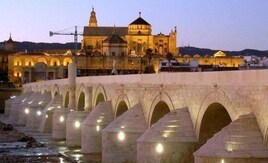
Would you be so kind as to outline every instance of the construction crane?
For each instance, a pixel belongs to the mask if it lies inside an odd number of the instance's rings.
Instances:
[[[62,33],[61,31],[57,32],[55,32],[49,31],[49,36],[52,37],[54,35],[72,35],[74,36],[75,50],[74,55],[75,53],[74,57],[74,60],[77,65],[77,54],[76,56],[78,45],[78,35],[84,35],[77,32],[77,26],[75,26],[75,32],[73,33]],[[62,31],[64,31],[63,29]]]

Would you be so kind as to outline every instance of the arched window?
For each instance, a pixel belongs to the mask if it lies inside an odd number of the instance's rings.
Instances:
[[[14,66],[21,66],[22,64],[22,63],[21,59],[17,57],[17,58],[14,59]]]
[[[63,62],[63,66],[68,66],[68,64],[72,63],[72,59],[68,57],[69,58],[64,58]]]

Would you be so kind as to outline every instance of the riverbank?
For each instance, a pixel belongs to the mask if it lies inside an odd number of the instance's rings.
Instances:
[[[65,146],[65,141],[56,141],[52,139],[51,133],[41,133],[36,130],[27,128],[23,126],[12,126],[13,130],[5,131],[4,128],[8,123],[7,117],[0,113],[0,163],[18,163],[22,162],[33,163],[31,162],[38,163],[48,162],[51,163],[89,163],[87,162],[94,163],[101,163],[101,154],[83,154],[80,148],[69,148]],[[32,146],[27,145],[30,141],[19,141],[26,136],[27,137],[31,137],[35,140],[37,144],[32,144]]]

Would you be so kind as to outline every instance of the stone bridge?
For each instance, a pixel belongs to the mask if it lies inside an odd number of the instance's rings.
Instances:
[[[66,139],[66,146],[81,146],[83,153],[102,153],[102,162],[217,162],[221,163],[230,162],[268,162],[268,156],[268,76],[268,70],[248,70],[246,71],[168,73],[86,77],[75,78],[70,72],[69,79],[54,80],[27,84],[23,86],[24,94],[8,101],[6,109],[11,122],[17,123],[15,119],[24,117],[24,126],[32,119],[29,113],[25,112],[26,107],[35,113],[38,107],[32,106],[31,102],[36,101],[46,103],[41,107],[42,115],[35,120],[39,125],[40,132],[52,132],[54,139]],[[28,100],[28,104],[22,108],[23,100]]]

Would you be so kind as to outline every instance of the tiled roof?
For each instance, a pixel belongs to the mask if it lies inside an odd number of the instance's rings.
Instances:
[[[83,36],[110,36],[114,33],[118,34],[119,36],[123,36],[127,35],[128,31],[128,27],[87,27],[89,26],[85,27],[84,28]]]
[[[132,25],[149,25],[150,27],[150,24],[146,21],[140,17],[138,18],[131,23],[129,24]]]
[[[106,43],[128,43],[118,35],[116,34],[114,34],[103,41]]]

